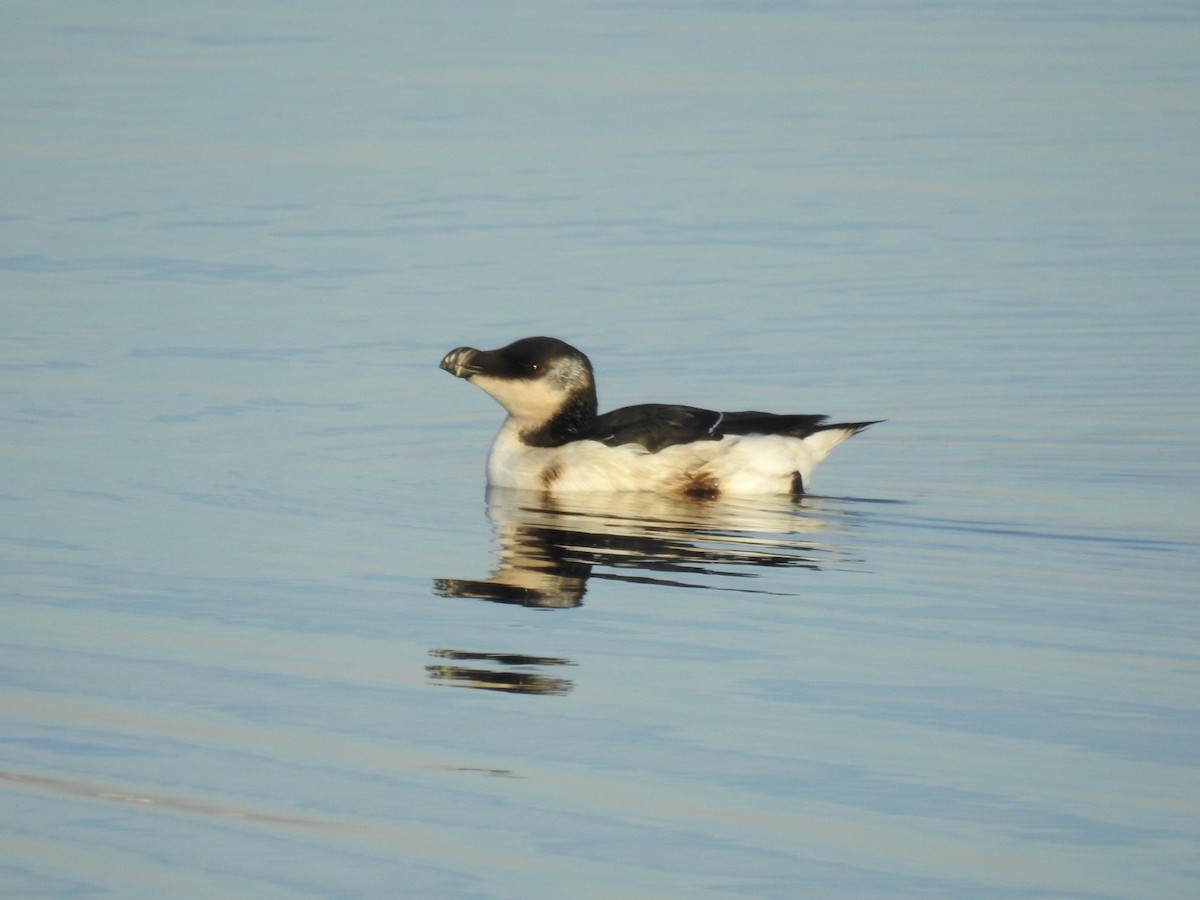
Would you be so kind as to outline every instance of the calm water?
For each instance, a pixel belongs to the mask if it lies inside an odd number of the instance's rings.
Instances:
[[[0,134],[0,895],[16,897],[922,897],[1191,898],[1200,894],[1200,67],[1200,13],[1193,3],[789,3],[248,4],[7,4],[0,42]],[[436,368],[451,346],[495,346],[534,332],[568,338],[594,357],[604,406],[652,400],[890,420],[835,450],[803,502],[674,503],[641,497],[560,502],[483,490],[483,461],[500,412],[486,396]]]

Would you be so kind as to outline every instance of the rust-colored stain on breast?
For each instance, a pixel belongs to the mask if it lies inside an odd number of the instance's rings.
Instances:
[[[699,471],[691,474],[688,481],[683,485],[683,494],[690,497],[703,498],[716,498],[720,492],[720,485],[718,479],[708,472]]]
[[[540,476],[540,480],[544,489],[549,490],[562,474],[561,466],[557,464],[552,464],[541,471]]]

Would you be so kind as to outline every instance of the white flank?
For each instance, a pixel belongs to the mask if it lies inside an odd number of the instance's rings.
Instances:
[[[498,487],[566,493],[610,491],[647,491],[681,493],[718,493],[723,496],[790,493],[794,475],[798,472],[807,488],[816,465],[838,444],[854,433],[850,428],[822,431],[803,439],[776,435],[727,436],[719,441],[707,440],[671,446],[652,454],[634,443],[612,448],[596,441],[578,441],[554,448],[529,447],[519,439],[520,426],[511,416],[498,433],[488,459],[488,483]]]

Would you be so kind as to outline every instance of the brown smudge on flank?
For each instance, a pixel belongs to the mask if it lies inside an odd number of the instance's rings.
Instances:
[[[540,480],[544,489],[549,490],[562,474],[561,466],[556,463],[548,466],[540,473]]]
[[[682,491],[684,495],[689,497],[710,499],[718,497],[720,491],[720,483],[711,473],[701,471],[690,473],[689,480],[684,485]]]

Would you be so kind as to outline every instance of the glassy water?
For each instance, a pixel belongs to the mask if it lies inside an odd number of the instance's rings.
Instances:
[[[7,896],[854,897],[1194,897],[1200,887],[1200,564],[1200,180],[1200,13],[1190,4],[554,4],[155,4],[56,5],[9,3],[3,40],[0,249],[0,679],[0,892]],[[604,408],[650,400],[888,420],[833,451],[805,499],[680,503],[647,496],[559,500],[484,490],[483,462],[501,412],[486,396],[436,368],[451,346],[491,347],[540,332],[579,344],[596,364]]]

